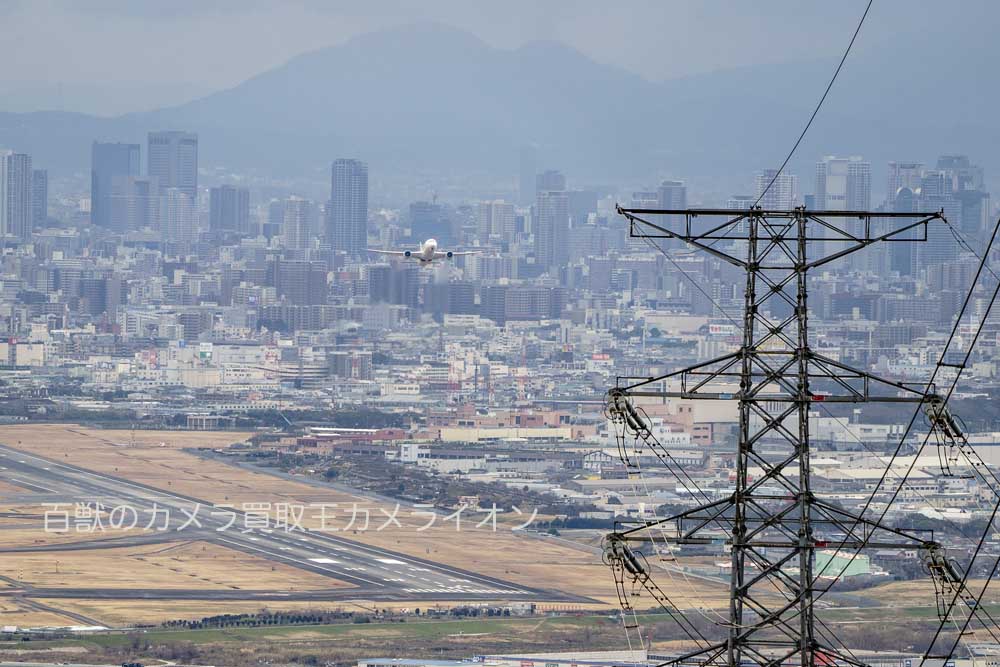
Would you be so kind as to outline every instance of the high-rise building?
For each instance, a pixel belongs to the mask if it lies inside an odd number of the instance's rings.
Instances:
[[[756,200],[756,197],[749,195],[731,195],[726,203],[726,208],[736,210],[747,210],[753,205]]]
[[[304,249],[309,247],[316,233],[318,210],[314,202],[310,200],[297,197],[292,197],[284,201],[284,218],[282,229],[285,247],[293,249]]]
[[[663,209],[683,209],[687,208],[687,204],[686,187],[682,181],[670,180],[664,180],[659,187],[657,191],[657,198],[658,206]]]
[[[962,210],[961,201],[955,196],[953,175],[945,170],[926,170],[923,174],[917,194],[914,211],[941,211],[948,222],[961,226]],[[951,261],[958,256],[958,248],[956,242],[949,229],[944,224],[931,224],[927,226],[925,242],[917,244],[915,252],[917,267],[922,268]]]
[[[299,260],[276,259],[267,266],[270,273],[269,281],[275,288],[278,296],[283,300],[289,303],[299,305],[318,305],[326,303],[328,286],[327,281],[327,269],[324,262]]]
[[[823,210],[868,210],[871,205],[871,164],[860,157],[838,158],[834,156],[827,156],[816,164],[816,207]]]
[[[450,244],[454,242],[451,221],[444,206],[435,202],[420,201],[411,203],[409,207],[409,220],[411,241],[419,243],[431,238],[438,240],[442,244]]]
[[[209,228],[211,232],[234,232],[242,234],[251,234],[249,202],[249,191],[244,188],[240,188],[229,185],[225,185],[210,189]]]
[[[564,265],[568,260],[568,243],[569,223],[568,198],[565,187],[565,176],[560,172],[550,170],[538,175],[536,181],[536,203],[534,233],[536,262],[544,269],[552,269]]]
[[[32,223],[33,227],[44,227],[48,218],[48,175],[47,170],[35,169],[32,173]]]
[[[755,196],[751,204],[759,199],[759,205],[766,210],[791,210],[796,205],[797,197],[797,177],[783,172],[779,175],[777,169],[765,169],[755,175]]]
[[[160,217],[161,235],[164,243],[192,243],[198,240],[198,231],[196,210],[192,199],[183,191],[179,188],[167,188],[162,192]]]
[[[537,155],[537,148],[533,145],[526,145],[521,148],[519,162],[519,196],[518,200],[521,206],[525,207],[530,206],[535,200],[536,196]]]
[[[956,223],[963,233],[974,235],[981,234],[987,230],[990,211],[990,197],[984,186],[984,171],[982,167],[973,164],[966,155],[944,155],[938,158],[936,168],[943,178],[945,187],[960,205],[957,219],[948,218],[952,222]]]
[[[331,196],[327,219],[327,240],[335,251],[345,252],[350,256],[362,256],[366,251],[367,243],[368,189],[368,168],[366,163],[355,159],[338,159],[333,162],[331,170]]]
[[[952,155],[943,155],[938,158],[936,165],[936,169],[946,174],[950,182],[951,191],[974,190],[982,190],[984,186],[984,171],[982,167],[972,164],[968,156],[951,154]]]
[[[686,187],[682,181],[674,180],[663,180],[657,190],[657,200],[656,207],[661,209],[676,210],[687,208],[687,196]],[[684,216],[678,214],[662,216],[653,222],[662,223],[673,229],[678,229],[684,222]],[[681,241],[670,239],[662,239],[657,245],[662,248],[677,248],[683,245]]]
[[[914,250],[916,243],[902,242],[888,244],[889,264],[890,270],[895,271],[902,275],[914,275],[916,254]],[[902,185],[897,188],[894,195],[890,200],[889,211],[905,213],[918,211],[919,203],[918,199],[919,183],[914,186]]]
[[[124,217],[115,214],[115,190],[121,191],[128,179],[140,177],[140,146],[136,144],[93,142],[92,147],[91,192],[91,220],[93,224],[117,231],[123,231]]]
[[[920,187],[922,175],[924,170],[924,164],[916,162],[889,161],[888,166],[886,201],[890,206],[894,206],[896,197],[900,188],[907,188],[912,191]]]
[[[156,179],[133,177],[116,177],[112,183],[111,212],[111,227],[116,230],[125,231],[146,228],[155,229],[159,227],[160,217],[160,193]]]
[[[871,208],[871,164],[857,156],[842,158],[828,156],[816,163],[815,208],[819,210],[842,211],[865,211]],[[829,228],[822,230],[828,240],[816,251],[828,256],[843,249],[846,237]],[[870,255],[859,253],[852,256],[847,262],[856,270],[867,270],[864,262],[871,259]],[[855,236],[863,234],[863,223],[859,220],[845,221],[845,231]]]
[[[285,200],[279,199],[274,199],[269,202],[268,206],[266,222],[263,223],[261,232],[265,238],[270,239],[280,236],[284,220]]]
[[[536,193],[540,191],[566,191],[566,180],[564,175],[559,170],[548,170],[537,175],[535,181],[535,187]]]
[[[480,202],[478,207],[477,224],[479,238],[484,243],[488,241],[490,237],[499,237],[508,242],[513,241],[516,235],[516,221],[514,205],[501,199]]]
[[[570,219],[572,227],[580,227],[588,223],[590,214],[596,214],[598,205],[598,195],[596,191],[579,189],[581,190],[571,190],[567,192]]]
[[[181,131],[158,131],[148,133],[148,175],[158,181],[161,188],[177,188],[193,202],[197,202],[198,178],[198,134]]]
[[[0,236],[6,239],[26,240],[30,236],[32,225],[32,161],[29,155],[7,151],[0,151]]]

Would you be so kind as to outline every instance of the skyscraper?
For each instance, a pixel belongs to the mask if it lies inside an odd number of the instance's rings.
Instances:
[[[501,199],[490,201],[481,201],[478,206],[477,225],[479,238],[483,242],[487,242],[491,236],[497,236],[508,242],[513,241],[516,234],[516,223],[514,205]]]
[[[159,226],[160,216],[160,193],[156,179],[136,177],[115,177],[112,182],[111,205],[111,228],[120,231],[135,230],[145,228],[155,229]]]
[[[894,207],[896,198],[900,188],[907,188],[912,191],[920,187],[921,179],[924,169],[924,164],[917,162],[911,162],[889,161],[888,166],[886,200],[889,205]]]
[[[950,182],[951,191],[972,190],[982,190],[984,182],[984,171],[982,167],[972,164],[968,156],[964,155],[949,154],[940,156],[937,161],[936,168],[946,174]]]
[[[250,234],[249,190],[228,185],[224,185],[210,190],[210,204],[209,229],[213,232],[235,232],[243,234]]]
[[[590,214],[596,214],[598,205],[598,195],[596,191],[579,189],[567,191],[571,224],[575,228],[588,224]]]
[[[838,158],[834,156],[827,156],[816,164],[816,207],[823,210],[868,210],[871,205],[871,164],[860,157]]]
[[[333,162],[331,172],[331,197],[327,220],[327,238],[334,251],[342,251],[351,256],[360,256],[365,253],[367,245],[368,185],[368,168],[366,163],[355,159],[338,159]]]
[[[521,148],[519,160],[519,195],[518,200],[521,206],[528,207],[535,201],[536,190],[537,158],[537,148],[533,145],[526,145]]]
[[[35,169],[32,173],[32,225],[35,227],[43,227],[46,223],[48,216],[48,177],[47,170]]]
[[[25,241],[31,234],[32,197],[31,180],[32,175],[31,156],[24,154],[8,151],[0,153],[0,234],[5,238],[14,238]]]
[[[915,211],[942,211],[944,216],[950,223],[961,225],[962,205],[959,199],[955,196],[953,175],[946,170],[927,170],[922,174],[920,187],[917,193]],[[958,255],[957,243],[948,228],[942,224],[929,224],[926,231],[926,241],[918,244],[915,253],[918,266],[922,268],[930,265],[953,261]]]
[[[937,159],[936,168],[945,178],[945,186],[950,192],[953,198],[959,202],[961,208],[957,219],[948,218],[957,224],[963,233],[974,235],[983,233],[989,228],[988,221],[990,210],[990,197],[984,186],[984,171],[982,167],[972,164],[967,155],[943,155]]]
[[[114,192],[116,187],[121,188],[123,182],[130,178],[138,177],[140,172],[140,145],[134,144],[93,142],[92,147],[91,209],[91,219],[93,224],[112,229],[120,227],[122,223],[114,220]],[[115,231],[124,231],[122,228]]]
[[[197,216],[194,204],[190,197],[181,188],[168,188],[163,191],[161,199],[161,210],[160,217],[161,235],[164,243],[194,243],[198,238]]]
[[[727,200],[725,208],[735,210],[748,210],[753,205],[757,198],[755,196],[747,195],[732,195]]]
[[[889,243],[889,269],[904,275],[914,275],[916,254],[913,247],[919,244],[905,242]],[[915,212],[919,210],[919,202],[916,192],[919,192],[919,180],[916,186],[900,185],[890,200],[889,210],[896,212]]]
[[[561,172],[550,170],[538,175],[536,179],[536,223],[534,227],[536,260],[540,266],[549,269],[557,268],[568,262],[568,244],[569,222],[568,197],[566,192],[565,177]]]
[[[845,210],[864,211],[871,207],[871,164],[857,156],[842,158],[828,156],[816,163],[815,208],[820,210],[841,211]],[[831,240],[824,242],[821,252],[828,255],[844,249],[845,237],[829,229],[824,229],[825,236]],[[848,260],[853,267],[860,270],[866,270],[861,264],[871,257],[861,253],[856,253]],[[857,219],[845,223],[849,232],[855,235],[862,234],[862,223]]]
[[[797,177],[786,173],[778,174],[778,169],[765,169],[755,175],[755,195],[751,203],[759,200],[759,205],[766,210],[790,210],[796,205],[797,191]],[[768,188],[766,194],[764,188]]]
[[[284,201],[284,218],[282,228],[285,246],[294,249],[304,249],[309,247],[316,232],[317,207],[313,201],[297,197],[292,197]]]
[[[658,188],[657,193],[658,207],[665,209],[683,209],[687,207],[686,188],[682,181],[670,180],[664,180]]]
[[[161,188],[177,188],[193,202],[197,202],[198,168],[198,134],[181,131],[159,131],[148,133],[148,175],[158,181]]]
[[[661,209],[687,209],[686,187],[682,181],[672,180],[663,180],[657,191],[657,207]],[[674,229],[678,229],[684,222],[684,215],[665,215],[658,221]],[[683,242],[673,239],[662,240],[658,245],[662,248],[677,248],[682,246]]]
[[[442,244],[453,244],[455,240],[452,230],[452,224],[448,212],[444,206],[435,202],[420,201],[409,204],[409,220],[411,240],[416,244],[433,237]]]
[[[281,235],[285,212],[285,200],[279,199],[274,199],[269,202],[266,221],[262,226],[261,232],[264,237],[268,239]]]

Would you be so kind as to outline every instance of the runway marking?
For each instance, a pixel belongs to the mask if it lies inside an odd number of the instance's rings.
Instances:
[[[251,545],[246,545],[219,537],[219,541],[260,552],[266,554],[285,560],[299,563],[317,569],[330,572],[336,575],[343,576],[343,574],[329,568],[321,567],[316,564],[286,555],[264,549]],[[354,575],[349,575],[353,578],[371,584],[384,587],[383,583],[362,578]]]
[[[176,501],[187,502],[191,500],[162,489],[152,489],[125,479],[117,478],[95,471],[48,460],[40,456],[28,454],[28,458],[44,463],[48,463],[73,475],[81,475],[113,484],[119,487],[130,487],[139,491],[145,496],[152,494],[153,498],[171,498]],[[382,548],[355,542],[320,533],[312,536],[315,540],[322,542],[331,542],[353,552],[366,555],[387,552]],[[442,563],[434,563],[434,570],[443,574],[458,574],[453,567]],[[472,573],[461,573],[466,577],[465,581],[481,581],[485,583],[490,583],[486,577]],[[9,446],[0,444],[8,452],[0,452],[0,456],[7,457],[9,452],[22,453]],[[289,560],[295,560],[283,554],[271,553],[277,557]],[[308,542],[310,538],[298,537],[299,540]],[[381,586],[385,585],[378,582],[369,582]],[[401,560],[396,563],[405,564]]]
[[[486,588],[473,589],[469,588],[463,588],[459,589],[453,588],[432,588],[428,589],[422,588],[410,588],[402,590],[403,592],[412,593],[443,593],[486,594],[517,595],[523,595],[527,592],[517,590]]]
[[[340,562],[329,558],[309,558],[308,560],[312,562],[318,563],[329,564],[337,564]]]
[[[376,558],[377,561],[384,564],[397,565],[407,565],[404,561],[399,560],[390,558]]]
[[[43,492],[50,493],[56,493],[54,490],[17,478],[12,477],[8,479],[16,484],[32,489],[39,490]]]

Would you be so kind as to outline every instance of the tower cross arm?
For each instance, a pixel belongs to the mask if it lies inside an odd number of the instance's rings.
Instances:
[[[842,243],[843,247],[811,260],[802,268],[809,269],[823,265],[879,242],[923,242],[927,240],[927,225],[935,220],[947,223],[942,211],[930,212],[895,212],[807,210],[803,207],[791,210],[768,210],[757,207],[744,210],[732,209],[676,209],[626,208],[619,205],[616,211],[628,220],[632,237],[652,239],[661,238],[676,239],[738,267],[749,268],[747,261],[714,246],[720,241],[752,241],[744,223],[750,218],[767,221],[767,225],[760,226],[760,240],[785,241],[791,223],[798,215],[808,221],[814,232],[805,234],[802,240],[809,242]],[[910,220],[901,226],[885,231],[873,230],[872,219]],[[683,229],[651,221],[654,216],[683,217]],[[698,219],[724,218],[720,223],[707,223],[700,229],[693,224]],[[860,222],[861,229],[852,231],[835,220]],[[921,235],[915,237],[906,233],[920,229]]]

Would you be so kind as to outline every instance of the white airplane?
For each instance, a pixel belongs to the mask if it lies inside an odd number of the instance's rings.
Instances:
[[[438,242],[432,238],[423,242],[417,251],[406,250],[404,251],[395,251],[375,249],[369,248],[369,252],[391,255],[400,257],[417,259],[423,264],[430,263],[437,259],[449,258],[474,254],[481,251],[466,251],[462,252],[454,251],[446,251],[442,252],[437,250]]]

